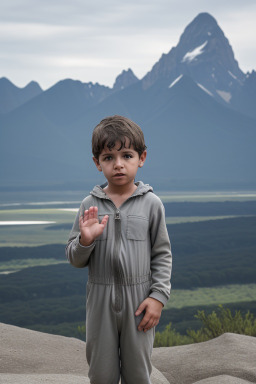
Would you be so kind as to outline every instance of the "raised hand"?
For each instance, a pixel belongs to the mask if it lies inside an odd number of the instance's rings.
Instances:
[[[102,220],[100,224],[98,218],[98,208],[95,206],[93,206],[88,209],[90,210],[85,210],[83,217],[82,214],[79,219],[79,225],[81,236],[80,240],[80,244],[84,246],[88,246],[92,244],[97,237],[101,235],[103,231],[106,226],[108,219],[108,215],[105,215]]]

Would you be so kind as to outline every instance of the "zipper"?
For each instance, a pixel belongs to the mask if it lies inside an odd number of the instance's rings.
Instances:
[[[116,209],[114,217],[115,221],[115,243],[114,248],[113,269],[115,285],[115,297],[114,310],[119,313],[122,309],[122,288],[121,284],[122,278],[122,274],[120,266],[120,261],[119,256],[121,244],[121,220],[120,213],[119,209]]]
[[[114,220],[120,220],[120,211],[118,210],[116,210],[114,218],[116,219]]]

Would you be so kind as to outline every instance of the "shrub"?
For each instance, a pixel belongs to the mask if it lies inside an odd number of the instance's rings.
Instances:
[[[164,331],[160,333],[161,332],[156,332],[154,344],[154,347],[164,347],[182,345],[189,344],[193,342],[189,336],[179,334],[175,329],[171,329],[172,324],[170,322],[166,327]]]
[[[188,336],[195,342],[200,342],[208,340],[216,337],[228,332],[247,335],[252,336],[256,336],[256,320],[252,314],[248,311],[243,317],[240,311],[236,311],[233,317],[229,308],[223,308],[220,304],[219,309],[219,315],[214,310],[210,315],[206,315],[204,311],[199,311],[195,317],[202,321],[203,326],[199,331],[189,330],[187,332]]]

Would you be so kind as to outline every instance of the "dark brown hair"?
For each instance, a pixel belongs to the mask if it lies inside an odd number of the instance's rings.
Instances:
[[[130,149],[131,145],[135,151],[138,152],[139,156],[143,153],[146,148],[143,132],[139,126],[131,120],[125,117],[117,115],[104,118],[94,129],[92,136],[92,152],[95,158],[98,159],[101,152],[106,146],[110,150],[115,147],[117,141],[121,143],[119,150],[123,149],[127,144]]]

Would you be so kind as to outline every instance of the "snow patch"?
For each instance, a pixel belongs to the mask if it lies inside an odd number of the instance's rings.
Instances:
[[[205,92],[211,96],[213,96],[213,94],[201,84],[199,83],[196,84]]]
[[[210,32],[208,32],[208,36],[211,36],[213,34]]]
[[[231,93],[226,91],[220,90],[215,91],[219,94],[219,95],[225,102],[229,103],[232,97]]]
[[[169,86],[169,88],[172,88],[183,76],[183,74],[182,74],[174,80]]]
[[[50,224],[54,224],[57,222],[53,221],[0,221],[0,226],[19,225],[39,225]]]
[[[230,71],[227,72],[231,75],[229,76],[234,77],[232,78],[237,79],[237,77]]]
[[[205,41],[203,44],[197,47],[192,51],[186,53],[183,58],[181,62],[192,62],[195,58],[203,53],[203,48],[207,45],[208,41]]]

